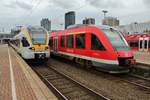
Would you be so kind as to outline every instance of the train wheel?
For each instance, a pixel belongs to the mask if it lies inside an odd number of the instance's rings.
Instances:
[[[76,58],[74,56],[73,61],[75,64],[76,62]]]
[[[92,68],[92,62],[88,60],[85,60],[85,66],[87,69]]]
[[[48,62],[49,58],[45,58],[44,61],[44,62]]]
[[[75,58],[75,63],[80,66],[83,67],[85,66],[85,61],[83,59],[79,58]]]

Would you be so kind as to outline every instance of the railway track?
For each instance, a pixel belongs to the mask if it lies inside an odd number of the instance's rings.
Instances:
[[[150,79],[149,79],[142,77],[141,77],[137,75],[132,74],[124,75],[119,75],[115,76],[117,75],[112,75],[104,72],[103,70],[103,72],[99,72],[98,70],[91,69],[86,71],[88,71],[88,72],[96,74],[101,76],[101,75],[106,77],[110,77],[113,76],[113,80],[115,78],[119,78],[119,80],[129,83],[135,85],[144,89],[150,90]],[[71,62],[69,63],[67,63],[73,66],[76,66],[75,63]],[[83,69],[85,68],[80,68]],[[63,60],[62,62],[64,62]]]
[[[37,66],[32,66],[33,69],[40,77],[46,84],[55,94],[58,98],[62,100],[62,99],[65,100],[110,100],[110,99],[101,94],[98,93],[90,89],[84,85],[80,83],[68,76],[50,67],[46,66],[42,66],[36,65]]]
[[[133,84],[142,88],[150,90],[150,80],[147,79],[133,74],[129,74],[131,75],[121,77],[123,81],[125,81],[129,83]]]

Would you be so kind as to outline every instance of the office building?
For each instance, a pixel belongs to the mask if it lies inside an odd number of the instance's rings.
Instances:
[[[70,11],[70,12],[65,13],[65,30],[68,26],[73,25],[75,24],[75,12],[74,11]]]
[[[115,26],[119,26],[119,20],[117,18],[111,17],[105,17],[102,21],[102,25]]]
[[[41,26],[45,28],[47,31],[51,31],[51,21],[47,18],[45,18],[41,20]]]
[[[94,24],[95,24],[95,19],[93,18],[86,18],[83,20],[83,24],[89,24],[87,25]]]

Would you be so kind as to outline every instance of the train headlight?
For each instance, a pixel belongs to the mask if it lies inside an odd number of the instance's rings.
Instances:
[[[50,48],[47,46],[46,45],[45,50],[48,50]]]

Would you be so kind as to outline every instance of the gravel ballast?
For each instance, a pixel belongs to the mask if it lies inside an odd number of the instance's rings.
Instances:
[[[117,78],[112,76],[113,75],[108,75],[106,72],[106,76],[104,73],[100,74],[98,74],[92,73],[86,70],[80,69],[82,68],[77,68],[77,67],[75,64],[73,67],[73,65],[62,62],[59,61],[54,59],[50,59],[49,64],[53,66],[52,67],[66,74],[74,79],[75,79],[81,83],[85,85],[99,93],[100,93],[106,96],[111,99],[118,100],[150,100],[150,91],[146,90],[143,90],[143,89],[129,83],[122,81]]]

